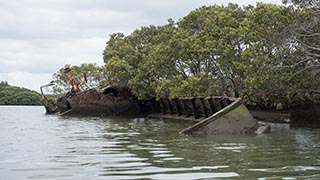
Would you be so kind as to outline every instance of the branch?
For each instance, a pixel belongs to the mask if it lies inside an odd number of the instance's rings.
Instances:
[[[318,54],[312,53],[307,51],[306,53],[311,56],[314,57],[315,57],[319,58],[320,56],[320,54]]]
[[[315,33],[307,35],[306,34],[296,33],[297,32],[293,33],[297,36],[302,37],[309,37],[320,36],[320,33]],[[308,32],[305,30],[308,34],[310,32]]]
[[[304,71],[308,70],[308,69],[316,67],[320,67],[320,65],[314,65],[312,66],[308,66],[293,74],[293,75],[290,79],[289,77],[289,82],[291,80],[297,75],[303,72]]]
[[[310,60],[312,59],[305,59],[307,60],[302,60],[292,65],[284,66],[280,66],[277,68],[292,68],[297,66],[301,64],[309,61]]]
[[[320,52],[320,48],[317,48],[309,45],[303,42],[302,41],[295,38],[294,40],[298,41],[300,43],[310,49],[315,50]]]

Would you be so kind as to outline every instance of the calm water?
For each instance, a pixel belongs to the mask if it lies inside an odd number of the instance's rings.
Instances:
[[[193,136],[179,135],[177,132],[189,124],[173,122],[166,122],[155,120],[108,118],[66,118],[45,115],[44,107],[14,107],[0,106],[0,180],[40,179],[81,180],[109,179],[113,180],[120,179],[184,179],[257,179],[261,180],[278,179],[320,179],[320,129],[304,128],[292,128],[288,125],[272,124],[272,133],[268,135],[250,136]]]

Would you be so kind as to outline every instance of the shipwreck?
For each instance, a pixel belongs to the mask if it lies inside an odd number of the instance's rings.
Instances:
[[[170,99],[171,98],[153,98],[146,100],[139,100],[130,92],[129,88],[123,85],[105,85],[95,88],[81,90],[73,76],[72,70],[66,67],[65,73],[69,80],[72,87],[70,91],[64,95],[56,99],[49,98],[43,93],[43,88],[53,86],[54,82],[48,84],[40,87],[41,92],[43,99],[43,103],[47,114],[56,114],[64,116],[117,116],[143,117],[163,119],[188,121],[193,122],[193,125],[180,131],[180,133],[189,134],[257,134],[270,132],[270,126],[267,124],[258,123],[243,104],[241,98],[236,98],[220,96],[200,97],[186,97]]]
[[[54,99],[49,98],[44,94],[43,89],[50,86],[54,85],[54,81],[40,87],[40,88],[43,99],[43,104],[45,107],[47,114],[69,115],[92,116],[112,116],[125,115],[136,116],[140,114],[140,110],[137,105],[138,105],[137,100],[131,93],[127,87],[122,85],[104,85],[94,88],[90,88],[85,90],[81,90],[78,84],[74,78],[71,68],[66,68],[65,73],[69,80],[72,86],[71,90],[64,95],[58,98]]]

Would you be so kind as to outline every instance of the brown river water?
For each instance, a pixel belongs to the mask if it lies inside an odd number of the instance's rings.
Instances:
[[[45,109],[40,106],[0,106],[0,180],[48,179],[53,180],[100,180],[104,179],[117,180],[133,179],[184,180],[226,179],[291,180],[299,179],[320,180],[320,128],[294,128],[287,124],[271,124],[272,130],[270,134],[264,135],[239,135],[197,136],[181,135],[177,132],[191,124],[183,122],[165,121],[150,119],[134,119],[115,117],[106,118],[90,117],[75,118],[50,115],[45,115]]]

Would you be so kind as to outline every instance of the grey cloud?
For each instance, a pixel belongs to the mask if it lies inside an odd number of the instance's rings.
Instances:
[[[131,29],[138,28],[143,25],[156,24],[164,24],[168,18],[172,18],[177,19],[183,17],[189,11],[201,5],[200,1],[191,1],[187,3],[183,0],[164,0],[160,1],[140,0],[120,0],[116,1],[100,0],[77,0],[73,1],[67,0],[51,0],[47,1],[39,0],[23,0],[18,3],[15,1],[2,2],[0,8],[0,38],[25,39],[69,39],[83,37],[99,36],[103,33],[109,32],[110,28],[121,31],[123,26],[131,27]]]
[[[25,80],[21,80],[19,76],[26,76],[23,78],[34,82],[30,88],[34,89],[40,85],[40,82],[50,81],[50,75],[66,64],[94,63],[103,64],[102,57],[102,52],[108,39],[110,34],[117,32],[122,32],[128,34],[137,28],[150,25],[160,25],[166,23],[169,18],[176,20],[186,15],[192,10],[204,5],[221,4],[227,4],[226,0],[114,0],[30,0],[8,1],[2,0],[0,4],[0,78],[5,77],[11,81],[18,85],[29,87]],[[254,3],[254,0],[237,0],[236,2],[242,4]],[[266,2],[280,3],[281,0],[262,0]]]
[[[110,27],[117,27],[122,25],[124,21],[126,21],[130,18],[134,18],[134,14],[133,16],[124,13],[110,12],[98,12],[86,11],[64,12],[45,11],[41,12],[33,12],[35,11],[28,12],[28,10],[21,10],[26,14],[13,14],[9,15],[4,11],[0,11],[0,21],[4,23],[0,23],[0,38],[23,39],[55,39],[59,40],[72,39],[81,37],[85,37],[98,36],[105,31]],[[130,23],[127,24],[130,26]]]
[[[5,73],[17,71],[37,73],[53,73],[66,64],[76,64],[94,62],[102,65],[102,56],[101,56],[105,42],[105,38],[93,38],[89,39],[83,39],[63,41],[51,40],[52,41],[44,40],[36,40],[31,42],[24,40],[4,40],[0,41],[0,72]]]

